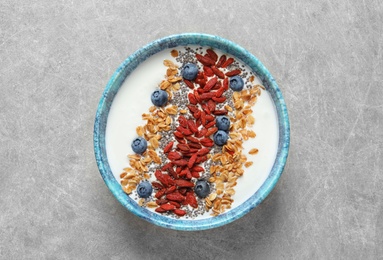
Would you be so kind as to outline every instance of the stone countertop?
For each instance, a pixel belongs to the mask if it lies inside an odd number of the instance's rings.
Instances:
[[[314,1],[258,1],[252,5],[247,1],[92,1],[33,1],[5,0],[0,3],[0,167],[2,174],[0,185],[0,259],[283,259],[376,259],[383,256],[383,43],[383,1]],[[93,148],[93,126],[96,108],[107,81],[122,61],[140,47],[158,38],[181,32],[197,32],[215,34],[236,42],[258,57],[274,76],[282,91],[288,107],[291,124],[291,147],[286,168],[274,190],[261,205],[239,220],[218,229],[195,232],[182,232],[164,229],[147,223],[124,209],[110,193],[100,176],[95,162]]]

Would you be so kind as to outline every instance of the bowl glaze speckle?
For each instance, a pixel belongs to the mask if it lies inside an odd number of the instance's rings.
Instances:
[[[285,165],[289,149],[290,135],[290,129],[287,109],[281,92],[274,79],[269,72],[259,60],[253,55],[243,48],[232,42],[217,36],[195,33],[189,33],[169,36],[152,42],[137,51],[130,56],[120,65],[107,84],[102,96],[97,110],[94,127],[94,147],[96,160],[100,173],[106,184],[112,193],[123,206],[136,215],[154,224],[167,228],[179,230],[203,230],[218,227],[229,223],[243,216],[263,201],[275,186],[280,177]],[[277,155],[271,171],[265,181],[258,190],[254,190],[253,195],[242,204],[218,216],[204,219],[188,220],[170,218],[153,212],[141,207],[123,191],[118,180],[116,180],[109,166],[106,150],[105,137],[106,127],[109,111],[114,98],[126,77],[142,62],[151,56],[165,49],[186,45],[194,45],[207,46],[219,49],[224,52],[232,55],[246,64],[256,73],[272,97],[277,112],[279,128],[279,139]]]

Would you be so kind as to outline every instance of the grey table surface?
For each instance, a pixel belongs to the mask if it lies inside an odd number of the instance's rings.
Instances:
[[[246,1],[47,1],[1,0],[0,5],[0,121],[0,259],[383,259],[383,253],[383,43],[383,2],[378,0],[364,1],[350,0],[328,1]],[[95,162],[93,148],[93,126],[96,108],[107,81],[120,63],[137,49],[155,39],[181,32],[197,32],[215,34],[236,42],[258,57],[273,74],[282,91],[288,107],[291,124],[291,149],[284,173],[273,191],[261,205],[242,218],[221,228],[196,232],[182,232],[164,229],[150,224],[125,210],[110,193],[100,176]]]

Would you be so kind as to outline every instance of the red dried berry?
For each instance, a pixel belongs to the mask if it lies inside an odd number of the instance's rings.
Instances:
[[[209,100],[207,104],[209,111],[211,111],[211,112],[215,110],[216,106],[216,104],[213,100]]]
[[[200,95],[200,99],[202,100],[206,100],[210,99],[215,96],[215,93],[214,92],[210,92],[208,93],[204,93]]]
[[[223,63],[221,67],[224,68],[225,68],[230,65],[234,62],[234,59],[232,58],[227,59],[224,63]]]
[[[215,120],[214,120],[210,122],[205,125],[206,130],[207,129],[215,125],[216,124]]]
[[[199,144],[199,140],[196,138],[191,136],[187,136],[186,139],[190,142]],[[198,128],[197,131],[198,133]],[[190,147],[190,144],[189,145]]]
[[[167,211],[159,207],[155,209],[156,212],[160,213],[164,213]]]
[[[188,88],[189,87],[190,89],[194,89],[194,83],[188,80],[184,79],[184,81]]]
[[[170,175],[175,179],[178,178],[177,174],[174,170],[173,167],[169,167],[167,170],[167,171],[169,174]]]
[[[171,204],[163,204],[159,207],[167,211],[174,210],[175,208],[175,206]]]
[[[189,160],[188,165],[189,168],[192,168],[195,163],[196,160],[198,155],[197,154],[196,152],[194,155],[193,154]]]
[[[176,130],[173,134],[177,137],[180,138],[184,138],[184,135],[181,133],[177,131]]]
[[[223,87],[224,91],[228,90],[229,88],[229,83],[228,78],[225,78],[223,81]]]
[[[181,202],[185,200],[185,198],[182,194],[175,192],[173,193],[171,193],[166,195],[166,199],[167,199],[171,201]]]
[[[192,171],[191,174],[193,178],[199,178],[200,176],[199,172]]]
[[[226,101],[226,97],[222,96],[223,97],[212,97],[212,101],[213,100],[218,103],[222,103]]]
[[[188,120],[188,126],[190,130],[194,133],[198,132],[198,128],[197,127],[193,121],[194,120]]]
[[[208,138],[202,138],[200,141],[201,144],[206,147],[212,147],[214,145],[214,141],[212,139]]]
[[[211,150],[207,148],[203,148],[201,149],[196,153],[200,156],[202,156],[208,154],[210,151]],[[191,170],[196,171],[198,171],[194,168],[196,167],[198,166],[196,166]],[[201,171],[205,170],[201,167],[202,169]]]
[[[216,118],[214,116],[210,115],[206,115],[206,120],[209,121],[209,122],[214,120]],[[213,109],[213,111],[214,111],[214,110]]]
[[[188,144],[191,149],[191,152],[193,148],[198,149],[202,148],[202,147],[199,143],[189,142],[188,143]]]
[[[212,135],[218,131],[218,128],[217,127],[213,127],[213,128],[208,129],[207,134],[206,132],[205,137],[208,137]]]
[[[185,200],[187,203],[188,204],[194,208],[197,208],[198,206],[197,200],[196,199],[193,193],[194,192],[189,192],[186,194],[186,198]]]
[[[212,113],[215,115],[225,115],[229,112],[226,110],[216,110]]]
[[[212,66],[211,69],[213,70],[214,74],[218,76],[219,78],[223,79],[225,78],[225,74],[217,68],[214,66]]]
[[[224,74],[229,77],[233,76],[238,75],[241,73],[241,70],[237,69],[230,71]]]
[[[194,105],[198,104],[197,103],[197,102],[193,93],[189,93],[188,96],[189,102]]]
[[[175,180],[176,185],[180,187],[194,187],[194,183],[192,182],[181,179],[177,179],[179,180]]]
[[[179,159],[181,160],[172,161],[173,164],[177,166],[183,166],[187,165],[188,161],[184,159]]]
[[[203,89],[205,90],[203,91],[208,91],[212,89],[216,83],[217,83],[218,79],[217,77],[214,77],[210,79],[206,84]]]
[[[180,208],[182,206],[177,202],[173,201],[169,201],[169,204],[171,204],[175,206],[176,208]]]
[[[196,172],[200,172],[204,171],[204,168],[200,166],[194,166],[191,170]],[[202,149],[206,149],[208,148],[204,148]]]
[[[177,144],[177,148],[181,150],[182,151],[190,151],[190,147],[186,144]],[[175,164],[174,161],[173,164]]]
[[[222,95],[225,91],[224,87],[222,87],[215,92],[215,97],[221,97]]]
[[[153,181],[152,184],[152,186],[156,189],[163,189],[164,188],[163,185],[157,182]]]
[[[206,66],[210,66],[215,64],[215,61],[210,58],[203,56],[199,54],[194,55],[196,56],[197,60],[201,63]]]
[[[192,113],[195,113],[199,111],[198,107],[197,107],[193,105],[187,105],[187,106]],[[187,127],[187,121],[185,118],[185,125],[183,125],[181,126]]]
[[[186,211],[181,209],[176,209],[172,211],[175,212],[173,213],[179,216],[184,216],[186,213]]]
[[[182,158],[182,155],[177,152],[169,152],[168,157],[169,160],[172,161],[178,160]]]
[[[197,158],[196,163],[202,163],[206,161],[207,161],[207,156],[200,156],[198,157]]]
[[[221,67],[222,65],[226,60],[226,55],[222,55],[219,59],[216,65],[217,68]]]
[[[218,55],[211,49],[207,49],[206,51],[209,55],[211,58],[212,59],[216,62],[218,59]]]
[[[166,153],[170,152],[171,148],[172,149],[174,142],[170,142],[164,147],[163,152]]]
[[[158,199],[155,201],[157,205],[161,205],[170,202],[166,199]]]
[[[202,125],[205,125],[206,123],[206,116],[205,112],[202,111],[201,114],[201,121]]]
[[[159,190],[155,195],[156,198],[159,199],[164,195],[165,195],[165,189],[161,189],[163,190]]]
[[[187,127],[187,120],[184,116],[180,115],[178,119],[179,124],[183,127]]]
[[[199,134],[195,136],[199,138],[202,137],[206,134],[207,130],[208,129],[203,128],[197,133]]]
[[[204,66],[203,68],[204,72],[207,77],[211,77],[214,76],[214,72],[213,71],[210,67]]]

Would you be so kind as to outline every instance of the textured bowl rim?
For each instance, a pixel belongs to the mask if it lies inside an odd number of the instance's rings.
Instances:
[[[141,48],[128,57],[117,69],[112,76],[106,86],[99,103],[96,114],[94,128],[94,148],[96,160],[100,173],[104,181],[112,193],[119,202],[132,213],[149,222],[165,228],[188,231],[209,229],[218,227],[230,223],[246,214],[262,202],[273,189],[282,174],[288,155],[290,140],[290,125],[286,105],[281,92],[273,77],[265,67],[256,57],[240,46],[226,39],[213,35],[197,33],[186,33],[182,34],[171,35],[154,41]],[[213,47],[232,55],[248,65],[258,76],[271,95],[273,99],[277,112],[279,124],[279,140],[277,156],[271,171],[266,179],[259,189],[248,199],[243,203],[235,208],[215,217],[196,220],[190,220],[174,219],[157,214],[141,207],[125,193],[111,171],[108,161],[105,146],[105,132],[108,114],[113,100],[124,80],[139,64],[154,54],[164,49],[185,45],[196,45]]]

